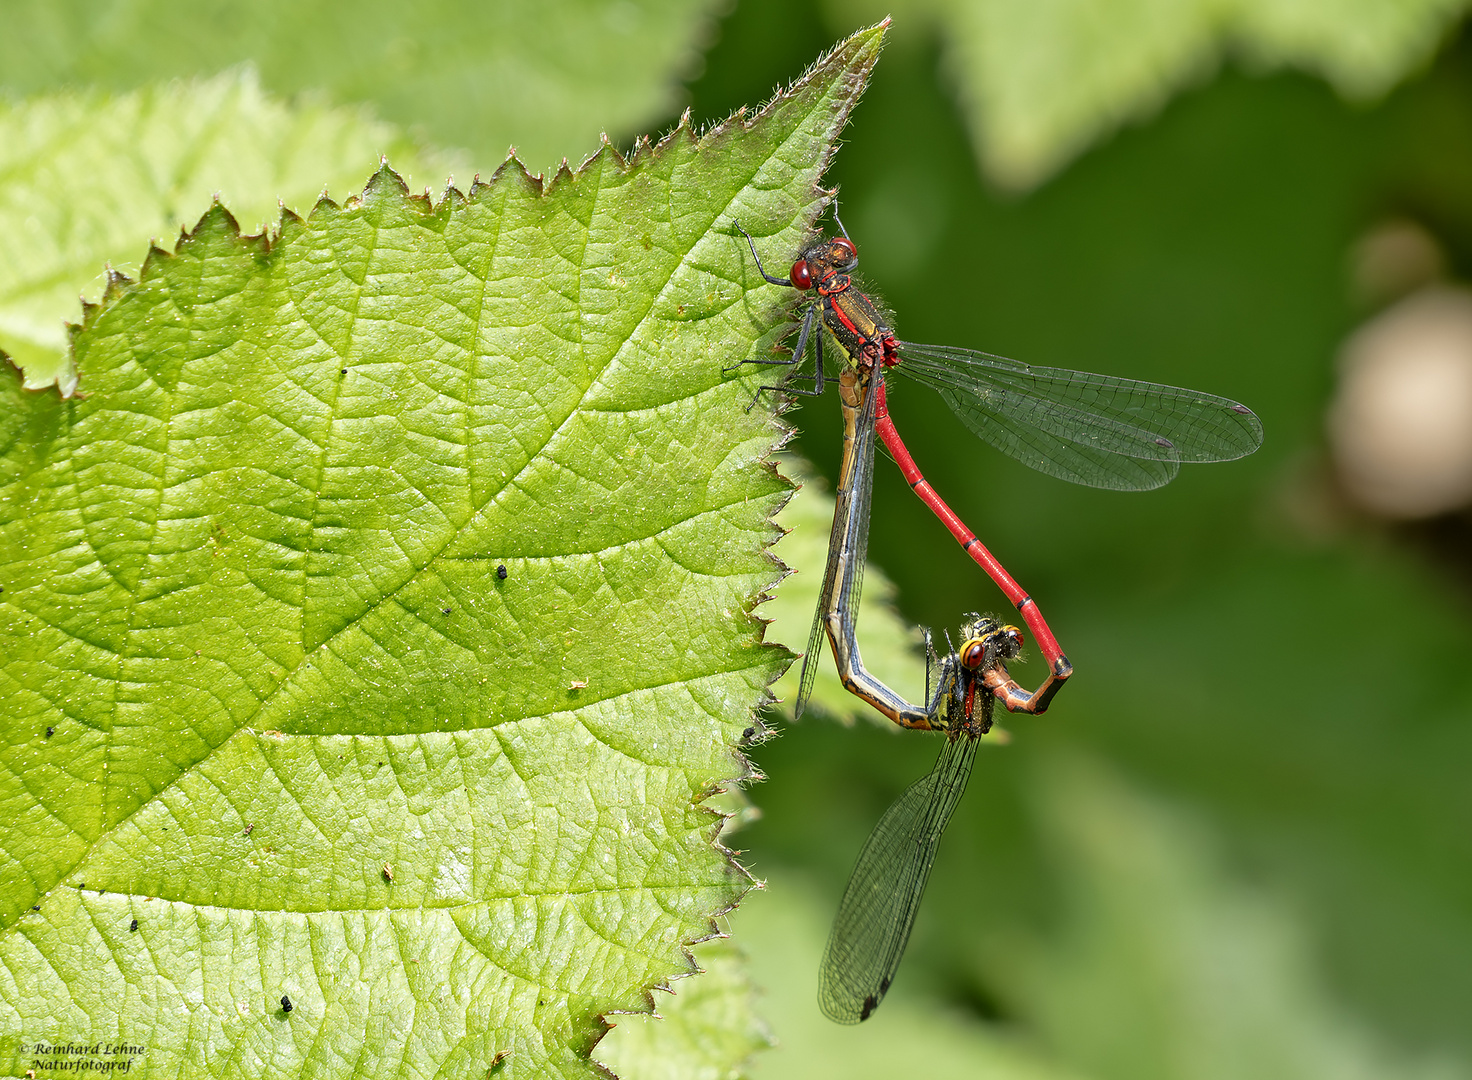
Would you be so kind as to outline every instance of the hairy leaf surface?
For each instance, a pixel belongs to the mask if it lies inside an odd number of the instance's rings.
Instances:
[[[782,290],[762,287],[732,217],[772,244],[795,248],[823,204],[817,183],[880,45],[880,29],[857,34],[757,116],[696,135],[684,127],[625,161],[610,150],[543,186],[516,167],[437,202],[411,195],[386,165],[359,198],[284,217],[276,235],[243,238],[223,207],[212,208],[172,254],[154,250],[135,284],[117,277],[72,340],[82,393],[26,392],[12,372],[0,391],[0,1030],[20,1036],[0,1050],[19,1073],[37,1041],[143,1045],[134,1075],[584,1076],[607,1011],[648,1009],[648,988],[692,967],[686,951],[743,892],[748,879],[714,841],[718,819],[701,801],[746,773],[736,745],[789,653],[765,644],[751,606],[776,577],[770,516],[790,489],[764,461],[782,431],[750,403],[756,380],[725,371],[782,335]]]

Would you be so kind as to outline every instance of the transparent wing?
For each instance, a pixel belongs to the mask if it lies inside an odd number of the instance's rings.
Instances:
[[[902,362],[897,369],[936,390],[964,423],[992,446],[1035,469],[1079,484],[1118,490],[1144,490],[1164,485],[1176,475],[1180,464],[1231,460],[1254,452],[1264,438],[1260,421],[1246,406],[1216,395],[1149,382],[1029,365],[969,349],[901,343]]]
[[[872,386],[856,420],[854,439],[845,446],[845,456],[840,468],[840,485],[835,498],[835,514],[831,532],[824,580],[810,633],[800,678],[800,687],[794,710],[795,719],[802,716],[815,682],[826,613],[836,610],[848,610],[850,618],[856,620],[861,592],[869,529],[875,442],[875,420],[877,393]],[[839,573],[840,556],[846,554],[849,573],[842,578]]]
[[[794,707],[794,718],[800,718],[811,696],[816,677],[818,666],[817,656],[820,650],[823,630],[823,603],[820,597],[820,605],[814,616],[801,671],[799,692]],[[833,570],[833,561],[830,556],[828,574],[830,578]],[[829,587],[825,578],[824,595],[826,595]]]
[[[930,774],[915,783],[886,811],[860,853],[834,921],[820,969],[819,1002],[823,1012],[834,1021],[852,1025],[868,1018],[888,991],[905,949],[940,841],[970,778],[978,743],[976,738],[963,734],[947,742]]]
[[[854,439],[846,450],[852,461],[852,470],[846,474],[847,487],[838,497],[848,525],[839,540],[846,555],[850,571],[847,580],[836,583],[840,592],[836,600],[837,610],[846,611],[852,621],[857,621],[867,556],[867,546],[871,517],[873,479],[876,443],[876,404],[883,375],[877,369],[873,374],[868,393],[856,418]]]

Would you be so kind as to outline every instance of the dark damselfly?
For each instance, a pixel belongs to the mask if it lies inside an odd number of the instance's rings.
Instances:
[[[833,925],[820,970],[819,1004],[826,1015],[839,1023],[856,1023],[868,1018],[886,994],[902,958],[942,836],[968,782],[979,738],[990,730],[995,700],[1025,710],[1033,698],[1008,675],[1005,662],[1018,656],[1024,640],[1019,628],[974,615],[963,629],[963,644],[938,657],[927,632],[927,685],[924,705],[913,705],[864,669],[855,631],[869,520],[868,505],[875,445],[872,413],[882,372],[849,367],[839,377],[845,420],[845,447],[824,591],[809,647],[809,657],[817,651],[819,634],[826,629],[844,687],[901,726],[944,732],[946,742],[931,774],[910,787],[884,815],[860,853]]]

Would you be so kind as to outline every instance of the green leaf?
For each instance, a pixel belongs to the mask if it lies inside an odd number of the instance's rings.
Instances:
[[[390,0],[255,0],[247,5],[221,0],[0,0],[0,87],[27,95],[87,83],[124,91],[174,76],[207,76],[243,62],[256,66],[267,89],[279,94],[324,91],[337,103],[370,102],[379,115],[445,145],[468,147],[478,168],[489,172],[514,144],[524,162],[547,167],[566,157],[576,162],[597,149],[600,131],[624,138],[678,111],[680,77],[699,66],[699,41],[710,32],[714,0],[642,0],[638,3],[608,3],[604,0],[542,0],[533,4],[425,0],[410,5]]]
[[[776,521],[788,531],[773,550],[794,572],[761,611],[772,623],[768,634],[775,640],[797,643],[807,642],[824,575],[835,502],[807,463],[790,453],[783,459],[783,472],[803,484],[801,493],[784,506]],[[879,568],[870,563],[865,571],[863,597],[857,635],[866,670],[912,701],[924,700],[925,663],[919,630],[903,622],[893,604],[895,589]],[[820,643],[822,651],[810,706],[848,725],[860,716],[886,726],[890,721],[845,690],[830,659],[826,640]],[[786,704],[788,714],[797,694],[801,665],[793,665],[774,686],[773,692]]]
[[[66,348],[65,319],[74,318],[79,292],[96,301],[105,282],[104,265],[135,275],[150,238],[172,235],[195,217],[212,193],[247,225],[262,227],[278,217],[280,203],[306,210],[325,190],[354,191],[381,154],[391,154],[399,167],[440,185],[454,159],[420,149],[388,124],[373,121],[361,111],[305,103],[289,106],[264,94],[248,71],[198,82],[179,82],[126,94],[66,93],[0,106],[0,234],[8,239],[0,248],[0,347],[27,371],[27,386],[37,388],[58,380],[68,393],[75,382]]]
[[[606,1011],[648,1009],[648,989],[693,967],[685,951],[747,887],[701,801],[747,774],[736,744],[789,653],[764,644],[751,606],[776,577],[770,517],[790,488],[763,460],[782,434],[769,416],[746,409],[759,378],[726,374],[733,362],[771,350],[788,295],[760,283],[732,216],[776,246],[795,247],[823,205],[816,185],[882,42],[882,27],[857,34],[749,123],[736,119],[697,138],[686,126],[625,162],[610,150],[544,186],[513,165],[461,196],[411,197],[386,165],[358,198],[283,217],[278,235],[246,238],[216,205],[171,255],[155,249],[135,285],[117,277],[72,340],[83,393],[69,399],[0,379],[0,806],[0,1030],[21,1035],[0,1067],[23,1071],[23,1047],[39,1039],[143,1045],[139,1075],[584,1075]]]
[[[948,66],[968,117],[974,143],[990,176],[1009,187],[1024,188],[1041,182],[1090,144],[1125,121],[1147,118],[1177,91],[1211,71],[1223,55],[1237,55],[1257,67],[1293,66],[1322,75],[1350,98],[1379,96],[1429,57],[1453,20],[1466,11],[1466,0],[1174,0],[1069,0],[1042,4],[1024,0],[911,0],[887,7],[903,25],[911,18],[928,18],[938,24],[946,46]]]
[[[756,1013],[753,989],[747,975],[745,955],[727,938],[699,944],[692,952],[703,973],[699,978],[683,979],[671,984],[672,996],[658,1000],[659,1016],[619,1018],[613,1031],[598,1045],[595,1058],[624,1080],[717,1080],[744,1075],[743,1065],[757,1052],[773,1046],[773,1040]]]

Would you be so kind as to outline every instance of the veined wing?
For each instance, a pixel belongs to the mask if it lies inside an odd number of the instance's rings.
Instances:
[[[904,952],[943,832],[969,781],[978,744],[977,738],[963,733],[948,739],[932,772],[908,788],[884,814],[859,855],[836,916],[820,968],[819,1002],[824,1014],[836,1022],[851,1024],[867,1019],[887,993]]]
[[[821,647],[823,632],[823,603],[820,597],[820,605],[814,616],[801,670],[799,691],[794,707],[794,718],[801,718],[811,695],[816,678],[818,666],[817,656]],[[828,587],[825,579],[824,596],[828,594]],[[832,559],[830,558],[829,574],[832,574]]]
[[[1262,424],[1247,407],[1217,395],[1155,383],[1026,364],[961,348],[901,343],[901,371],[936,390],[973,432],[1004,453],[1040,471],[1083,485],[1120,490],[1145,490],[1163,485],[1175,476],[1180,464],[1231,460],[1253,452],[1262,442]]]
[[[847,609],[853,620],[857,619],[866,555],[870,517],[875,439],[876,391],[872,385],[853,423],[853,437],[845,443],[824,579],[804,658],[794,716],[800,719],[810,697],[816,676],[826,614]]]
[[[857,624],[866,561],[872,502],[872,489],[876,443],[876,421],[878,390],[883,378],[882,371],[876,369],[872,375],[865,398],[855,417],[853,438],[846,446],[840,473],[843,485],[839,493],[840,513],[845,517],[846,527],[841,536],[836,529],[834,536],[844,556],[847,574],[836,583],[837,595],[834,600],[834,610],[847,611],[850,618]]]

